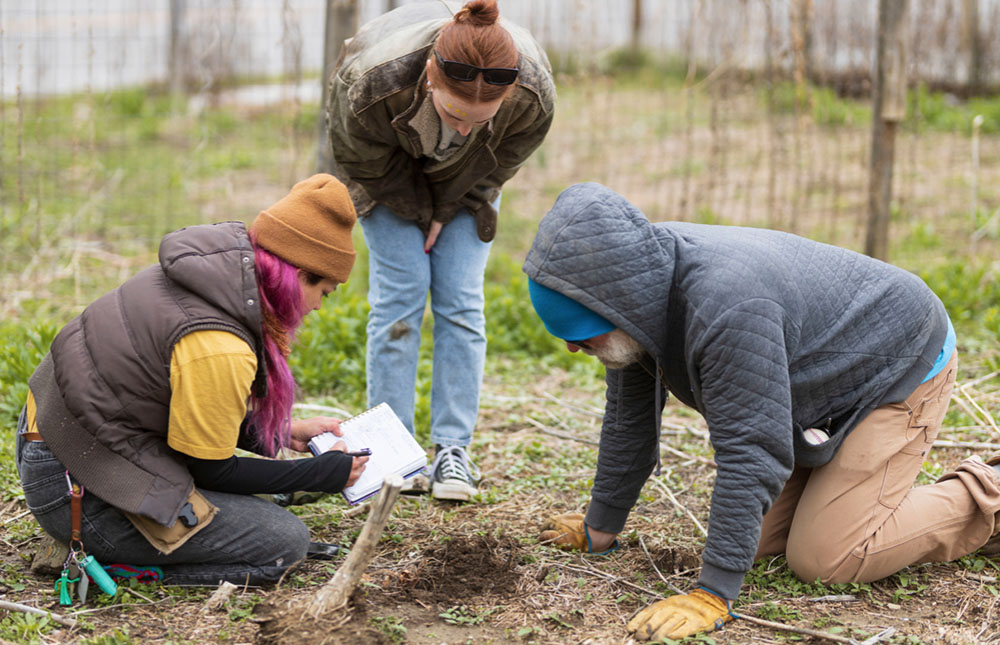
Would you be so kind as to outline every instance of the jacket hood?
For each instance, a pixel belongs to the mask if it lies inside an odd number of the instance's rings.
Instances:
[[[671,246],[672,238],[664,231],[658,231],[638,208],[610,189],[596,182],[572,185],[561,193],[552,208],[541,220],[537,233],[522,268],[533,280],[574,300],[602,316],[637,340],[654,356],[660,355],[665,347],[665,336],[675,265]]]
[[[160,264],[165,274],[171,281],[196,295],[243,324],[257,336],[254,340],[260,342],[261,319],[258,291],[254,269],[254,253],[245,225],[241,222],[223,222],[214,224],[187,227],[168,234],[162,239],[159,251]]]

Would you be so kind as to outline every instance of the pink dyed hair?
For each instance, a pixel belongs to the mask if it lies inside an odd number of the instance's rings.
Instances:
[[[272,456],[289,444],[291,412],[296,390],[296,383],[287,362],[287,348],[293,339],[296,328],[300,325],[305,314],[302,303],[302,290],[296,267],[257,245],[252,237],[255,255],[255,270],[264,322],[263,329],[264,354],[266,358],[267,395],[260,399],[254,392],[251,399],[252,413],[256,444],[268,455]],[[282,333],[287,334],[287,342],[278,343],[273,336]]]

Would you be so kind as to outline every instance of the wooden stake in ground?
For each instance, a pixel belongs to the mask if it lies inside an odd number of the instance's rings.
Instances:
[[[333,578],[322,587],[305,610],[306,615],[317,618],[342,607],[346,604],[374,555],[377,544],[402,487],[404,481],[398,474],[386,477],[363,528],[350,553]]]
[[[235,584],[224,580],[211,596],[204,604],[201,609],[202,613],[206,613],[220,610],[228,601],[231,596],[238,588]]]
[[[370,504],[370,512],[361,532],[347,557],[332,578],[323,585],[312,597],[304,602],[298,597],[275,603],[264,602],[256,606],[255,612],[259,617],[260,629],[257,640],[258,645],[283,645],[287,643],[316,643],[321,645],[332,642],[346,642],[334,633],[351,619],[351,612],[343,611],[375,553],[379,540],[403,485],[403,479],[398,474],[386,477],[377,496]]]

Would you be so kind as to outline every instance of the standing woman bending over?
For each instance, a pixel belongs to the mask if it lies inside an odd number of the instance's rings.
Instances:
[[[310,543],[306,525],[286,510],[253,494],[310,491],[336,492],[358,479],[368,458],[351,458],[338,449],[314,458],[281,461],[233,456],[236,445],[271,457],[284,446],[303,452],[310,437],[324,431],[341,432],[334,418],[289,421],[295,385],[287,363],[290,340],[303,317],[349,277],[355,255],[350,234],[357,216],[345,187],[331,175],[317,175],[295,185],[290,194],[259,214],[248,231],[240,221],[189,227],[164,236],[157,263],[91,304],[62,329],[29,381],[30,393],[18,424],[17,465],[28,506],[46,533],[104,562],[161,567],[165,583],[215,585],[222,581],[244,584],[272,583],[306,554]],[[70,486],[82,491],[82,513],[76,514],[67,491]]]
[[[349,187],[360,217],[370,261],[367,385],[368,405],[387,402],[413,433],[416,372],[421,324],[429,291],[434,319],[434,347],[430,434],[437,451],[430,478],[433,497],[465,501],[475,494],[478,470],[466,454],[477,419],[486,343],[483,309],[483,278],[491,242],[495,234],[501,188],[541,143],[553,118],[555,91],[547,56],[526,30],[500,19],[496,0],[474,0],[461,7],[439,1],[409,4],[369,22],[345,43],[332,78],[328,114],[334,171]]]

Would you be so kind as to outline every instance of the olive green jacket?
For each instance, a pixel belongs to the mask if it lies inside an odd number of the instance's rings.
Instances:
[[[353,38],[346,40],[329,82],[327,122],[334,166],[328,169],[348,186],[360,217],[369,214],[376,203],[384,204],[400,217],[416,221],[426,233],[432,221],[449,222],[463,206],[476,217],[479,238],[488,242],[495,236],[497,213],[492,206],[503,184],[512,177],[542,141],[552,122],[556,90],[546,54],[526,30],[501,19],[501,24],[510,32],[520,52],[519,73],[516,84],[489,125],[473,131],[465,144],[439,169],[428,170],[419,135],[411,123],[426,95],[425,66],[439,32],[452,17],[444,3],[437,1],[404,5],[365,24]]]

